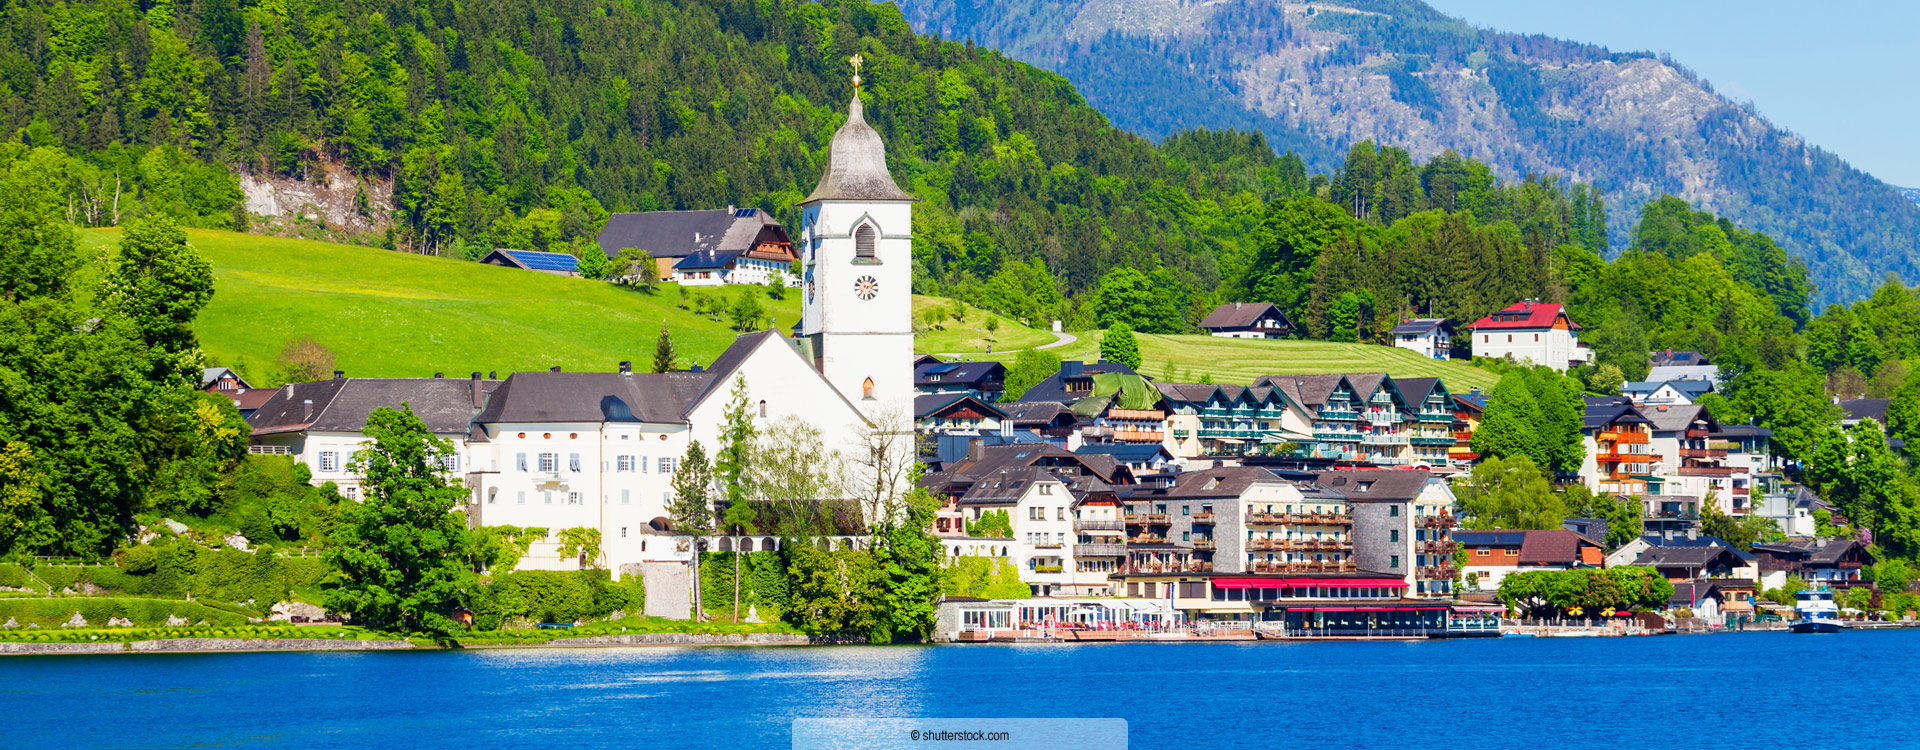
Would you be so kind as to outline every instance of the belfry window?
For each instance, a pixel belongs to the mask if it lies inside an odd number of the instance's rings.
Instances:
[[[855,242],[856,258],[871,259],[876,258],[876,245],[877,233],[871,224],[862,224],[855,232],[854,236]]]
[[[863,399],[870,400],[874,399],[874,393],[875,385],[872,378],[866,378],[862,387]]]

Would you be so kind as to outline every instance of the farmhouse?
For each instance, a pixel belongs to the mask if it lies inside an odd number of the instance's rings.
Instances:
[[[1475,357],[1501,358],[1508,357],[1515,361],[1544,365],[1563,372],[1574,365],[1592,361],[1592,351],[1580,344],[1578,337],[1581,327],[1568,316],[1562,305],[1545,303],[1529,299],[1516,303],[1483,318],[1468,326],[1471,333],[1470,343]]]

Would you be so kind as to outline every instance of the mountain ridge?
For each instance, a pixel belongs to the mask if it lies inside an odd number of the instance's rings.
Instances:
[[[1064,75],[1117,125],[1156,139],[1193,126],[1225,127],[1208,113],[1234,109],[1215,99],[1230,96],[1239,111],[1280,124],[1262,129],[1276,148],[1296,150],[1317,166],[1329,166],[1319,156],[1365,139],[1407,150],[1420,160],[1453,150],[1486,163],[1507,180],[1538,172],[1594,182],[1608,194],[1615,252],[1624,249],[1641,206],[1667,193],[1775,237],[1813,268],[1822,304],[1865,296],[1887,271],[1920,279],[1920,209],[1910,197],[1767,120],[1750,104],[1729,100],[1675,60],[1645,52],[1613,52],[1597,45],[1477,28],[1414,0],[1328,0],[1285,4],[1256,0],[1015,0],[991,4],[960,0],[900,0],[901,9],[917,29],[953,38],[965,36]]]

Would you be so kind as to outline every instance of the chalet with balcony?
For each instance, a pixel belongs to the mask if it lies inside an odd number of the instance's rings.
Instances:
[[[239,412],[243,419],[249,417],[277,393],[275,389],[264,389],[254,388],[238,372],[226,367],[203,368],[201,379],[201,391],[218,395],[229,400]]]
[[[1003,432],[1003,426],[1009,428],[1005,414],[993,405],[966,392],[915,396],[915,430],[922,435],[978,436]]]
[[[1105,455],[1130,469],[1136,477],[1161,474],[1173,471],[1175,458],[1164,445],[1143,444],[1106,444],[1084,445],[1073,452],[1083,455]]]
[[[1681,405],[1697,403],[1701,397],[1715,390],[1711,380],[1674,379],[1626,382],[1622,387],[1621,395],[1630,399],[1636,404],[1653,405]]]
[[[1114,487],[1096,478],[1083,476],[1070,479],[1067,487],[1076,499],[1071,511],[1073,522],[1072,579],[1067,589],[1069,596],[1114,596],[1118,586],[1111,577],[1123,571],[1128,558],[1124,507]]]
[[[1450,454],[1456,445],[1454,398],[1439,378],[1406,378],[1388,380],[1400,401],[1408,406],[1402,424],[1409,444],[1408,455],[1413,466],[1445,469],[1454,464]]]
[[[1533,570],[1568,570],[1578,568],[1598,568],[1604,565],[1602,545],[1598,542],[1565,529],[1545,530],[1456,530],[1451,538],[1465,550],[1464,585],[1470,590],[1491,591],[1497,588],[1506,575]]]
[[[1472,448],[1472,437],[1484,414],[1489,398],[1476,386],[1465,394],[1453,393],[1453,444],[1448,450],[1448,457],[1455,465],[1464,467],[1478,460],[1479,456]]]
[[[1856,538],[1827,539],[1821,538],[1810,539],[1802,538],[1776,542],[1756,542],[1751,550],[1758,559],[1763,588],[1775,588],[1784,585],[1787,575],[1794,574],[1806,580],[1836,588],[1846,588],[1858,585],[1869,585],[1862,577],[1862,570],[1876,562],[1866,543]]]
[[[1652,425],[1631,402],[1623,398],[1610,397],[1587,399],[1582,430],[1586,446],[1586,455],[1580,473],[1589,488],[1597,493],[1612,495],[1644,495],[1658,486],[1659,478],[1655,473],[1655,464],[1664,458],[1652,449]]]
[[[756,258],[797,257],[792,241],[785,228],[768,213],[756,208],[729,207],[725,209],[628,213],[616,213],[609,216],[596,240],[602,252],[610,259],[617,258],[621,250],[631,248],[645,251],[657,264],[656,271],[660,280],[673,279],[675,266],[683,259],[699,253],[751,255]]]
[[[1410,407],[1385,373],[1271,375],[1260,378],[1255,385],[1274,388],[1300,406],[1311,424],[1312,442],[1301,444],[1295,455],[1309,459],[1320,459],[1329,464],[1350,463],[1367,463],[1384,466],[1410,465],[1416,462],[1411,451],[1409,425],[1415,421]]]
[[[1047,443],[1066,449],[1077,449],[1084,443],[1080,436],[1081,420],[1066,406],[1056,401],[1021,401],[996,403],[995,407],[1005,414],[1005,419],[1015,433],[1029,433],[1044,439]]]
[[[1281,389],[1263,386],[1250,387],[1233,385],[1154,383],[1167,405],[1167,423],[1170,434],[1169,444],[1177,457],[1265,455],[1288,443],[1299,444],[1312,441],[1311,430],[1305,407],[1295,402]]]
[[[1658,492],[1713,500],[1721,512],[1730,512],[1735,474],[1745,474],[1741,467],[1728,464],[1728,450],[1710,445],[1710,435],[1722,428],[1703,406],[1695,404],[1677,405],[1649,405],[1638,408],[1639,413],[1650,421],[1650,443],[1652,451],[1664,457],[1654,464],[1660,478]]]
[[[1203,319],[1200,326],[1215,337],[1280,339],[1285,337],[1290,329],[1290,322],[1282,312],[1271,303],[1259,302],[1233,302],[1218,306]]]
[[[930,355],[922,355],[915,363],[914,373],[916,394],[925,395],[966,394],[987,402],[999,401],[1002,395],[1006,370],[1003,364],[996,362],[944,362]]]

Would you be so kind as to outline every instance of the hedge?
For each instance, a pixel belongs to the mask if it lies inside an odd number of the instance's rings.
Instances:
[[[785,559],[779,551],[742,552],[740,601],[743,612],[751,611],[764,621],[777,621],[791,603]],[[732,614],[733,598],[734,552],[709,552],[702,554],[700,580],[703,609],[709,613]]]
[[[24,568],[15,564],[0,564],[0,587],[15,588],[37,588]]]
[[[206,622],[210,625],[228,626],[248,624],[246,615],[214,608],[200,602],[154,599],[106,597],[66,597],[47,599],[0,599],[0,624],[11,617],[21,629],[32,623],[44,628],[56,628],[67,622],[77,610],[88,623],[88,627],[106,628],[111,618],[118,617],[132,621],[135,626],[165,626],[170,617],[178,616],[192,623]]]
[[[579,571],[516,571],[499,577],[478,591],[472,606],[476,616],[476,627],[483,630],[494,630],[512,619],[567,623],[604,618],[617,611],[638,612],[644,605],[644,591],[639,576],[629,576],[627,581],[613,582],[605,569]]]

